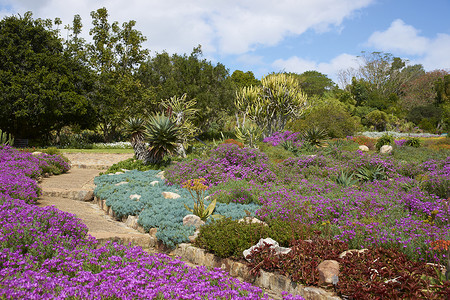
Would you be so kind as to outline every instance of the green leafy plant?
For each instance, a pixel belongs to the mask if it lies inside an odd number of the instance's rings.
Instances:
[[[170,118],[163,115],[156,114],[152,116],[148,122],[145,127],[145,135],[150,147],[149,152],[149,163],[157,164],[160,163],[167,154],[171,154],[175,152],[177,148],[179,141],[179,137],[180,131],[178,126]]]
[[[394,145],[394,137],[388,134],[384,134],[384,135],[380,137],[377,141],[375,146],[377,150],[378,152],[382,146],[385,145]]]
[[[141,118],[137,117],[133,117],[125,120],[125,133],[131,137],[130,142],[134,150],[135,155],[136,159],[143,161],[144,163],[148,161],[149,157],[149,153],[144,141],[145,135],[145,120]]]
[[[12,135],[13,134],[9,134],[5,132],[3,132],[0,128],[0,144],[4,144],[12,146],[14,143],[14,139]]]
[[[307,129],[302,133],[302,137],[303,139],[306,143],[316,147],[319,147],[323,146],[323,140],[327,138],[327,134],[326,130],[315,126],[312,127]]]
[[[206,180],[203,178],[198,179],[194,179],[185,181],[182,185],[182,187],[187,189],[190,193],[194,201],[194,205],[192,209],[185,204],[185,208],[204,221],[214,215],[212,215],[216,205],[216,199],[212,200],[210,204],[205,208],[204,201],[204,191],[209,188],[205,184]]]
[[[419,138],[415,137],[408,139],[405,144],[407,146],[413,147],[415,148],[419,148],[421,146],[421,142]]]
[[[385,180],[387,179],[387,175],[383,166],[382,165],[378,165],[374,166],[372,165],[368,165],[370,166],[363,166],[357,169],[356,177],[361,181],[364,182],[370,182],[378,180]]]
[[[358,180],[353,178],[354,174],[342,170],[335,179],[336,184],[346,187],[352,186],[357,184]]]
[[[281,145],[284,149],[293,153],[293,154],[297,154],[299,150],[299,148],[294,144],[292,140],[285,140]]]
[[[236,127],[235,128],[235,132],[236,138],[240,140],[245,144],[252,148],[256,148],[256,142],[260,141],[262,136],[262,131],[259,127],[254,124],[248,122]]]

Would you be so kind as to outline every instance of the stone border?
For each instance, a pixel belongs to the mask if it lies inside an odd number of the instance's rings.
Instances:
[[[178,256],[182,260],[196,265],[200,265],[209,268],[220,268],[228,272],[231,276],[250,283],[262,288],[267,289],[279,294],[284,291],[294,295],[299,295],[309,300],[338,300],[342,299],[333,292],[317,287],[309,287],[293,282],[287,277],[283,275],[267,272],[261,270],[259,276],[254,276],[250,274],[250,270],[246,264],[227,258],[223,259],[218,257],[211,253],[206,252],[205,250],[186,243],[179,244],[176,249],[172,251],[164,246],[162,242],[157,240],[156,235],[157,228],[152,228],[149,233],[150,237],[149,247],[153,247],[160,251],[165,252],[173,256]],[[118,219],[112,209],[106,205],[106,201],[95,197],[94,202],[108,215],[115,220],[123,222],[129,227],[145,234],[144,228],[137,223],[138,217],[134,216],[129,216],[126,218]]]

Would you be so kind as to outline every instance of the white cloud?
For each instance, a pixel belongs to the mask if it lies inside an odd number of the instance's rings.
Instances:
[[[450,53],[450,35],[441,33],[442,34],[437,34],[435,38],[431,38],[420,35],[420,31],[410,25],[405,24],[401,19],[396,19],[387,30],[374,32],[368,39],[367,45],[386,52],[393,52],[394,55],[400,55],[402,54],[415,56],[413,60],[417,63],[423,64],[426,69],[431,70],[439,68],[450,68],[450,58],[448,54]]]
[[[137,21],[137,28],[149,39],[145,46],[153,51],[159,52],[166,50],[170,53],[190,53],[193,47],[201,44],[205,53],[216,53],[224,55],[245,53],[260,46],[273,46],[279,43],[287,36],[299,35],[311,28],[320,31],[328,30],[330,26],[340,26],[343,20],[356,11],[369,5],[376,0],[283,0],[276,2],[265,0],[219,0],[215,1],[203,0],[180,1],[176,0],[130,0],[126,1],[114,0],[102,0],[98,1],[86,0],[3,0],[2,7],[11,7],[8,11],[14,13],[23,13],[28,10],[32,10],[35,17],[48,18],[60,17],[65,24],[70,23],[74,14],[80,14],[83,20],[86,36],[91,20],[89,13],[101,7],[105,6],[110,14],[110,20],[116,20],[120,23],[133,19]]]
[[[337,82],[337,74],[340,70],[352,68],[356,68],[359,66],[358,59],[356,56],[344,53],[334,58],[328,62],[318,62],[301,58],[294,56],[286,60],[282,59],[277,60],[272,63],[272,67],[279,71],[294,72],[299,74],[308,71],[314,70],[322,73],[327,75],[331,79],[335,82]]]

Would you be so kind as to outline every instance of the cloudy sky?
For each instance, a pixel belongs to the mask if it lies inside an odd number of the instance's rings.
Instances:
[[[356,66],[356,58],[363,51],[369,52],[378,51],[387,52],[423,65],[426,70],[450,69],[450,0],[280,0],[276,1],[260,0],[107,0],[0,0],[0,17],[32,11],[35,18],[61,18],[64,24],[69,24],[76,13],[82,17],[86,37],[91,25],[90,11],[106,6],[110,15],[110,21],[123,22],[136,19],[137,27],[148,39],[144,46],[153,54],[164,51],[171,53],[190,53],[194,47],[200,44],[206,58],[216,63],[221,61],[232,72],[237,69],[244,71],[253,71],[257,78],[274,71],[287,71],[301,73],[308,70],[317,70],[336,80],[336,71]]]

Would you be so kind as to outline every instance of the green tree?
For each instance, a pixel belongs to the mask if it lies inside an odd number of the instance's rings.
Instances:
[[[86,52],[89,65],[95,71],[96,77],[95,90],[93,94],[93,99],[104,136],[107,141],[111,140],[117,128],[128,116],[139,114],[146,105],[147,92],[137,77],[136,72],[139,66],[148,57],[148,50],[142,48],[142,43],[147,40],[138,30],[134,29],[135,21],[124,22],[120,28],[118,22],[109,23],[107,8],[101,8],[91,13],[93,27],[88,31],[94,41],[86,46]]]
[[[202,53],[201,46],[197,46],[188,57],[186,54],[182,55],[174,54],[171,56],[165,52],[156,55],[145,62],[141,67],[139,73],[139,77],[145,87],[151,90],[151,102],[157,104],[164,99],[168,99],[174,95],[181,95],[186,94],[187,99],[196,99],[197,102],[195,107],[198,111],[193,122],[194,125],[205,131],[214,124],[218,123],[223,128],[223,124],[224,116],[230,115],[234,114],[233,95],[235,91],[234,86],[228,71],[223,64],[218,63],[214,65],[209,61],[202,59]],[[153,105],[153,110],[158,110],[157,105]]]
[[[324,97],[325,93],[333,89],[335,86],[334,82],[325,75],[317,71],[307,71],[297,76],[299,81],[300,81],[300,85],[301,89],[305,92],[308,97],[318,96],[319,97]]]
[[[294,76],[283,73],[269,74],[261,79],[261,86],[256,86],[245,87],[236,93],[236,99],[235,104],[238,111],[252,119],[259,127],[264,130],[264,136],[268,136],[277,131],[283,130],[287,122],[293,119],[299,118],[303,113],[308,104],[306,96],[301,89],[298,81]]]
[[[52,29],[52,24],[50,20],[33,19],[31,12],[27,12],[24,17],[10,16],[0,21],[0,94],[0,127],[11,133],[17,138],[24,138],[39,139],[45,136],[52,130],[58,130],[66,125],[78,124],[82,126],[89,126],[94,117],[87,96],[92,87],[90,80],[91,76],[87,68],[64,51],[63,46],[57,31]]]
[[[231,79],[238,89],[240,88],[260,85],[261,83],[259,80],[255,78],[254,74],[250,71],[244,72],[240,70],[236,70],[231,74]]]

